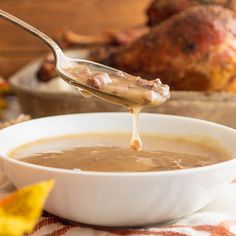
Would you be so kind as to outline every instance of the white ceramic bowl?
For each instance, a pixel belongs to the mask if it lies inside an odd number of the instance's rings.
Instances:
[[[89,114],[67,115],[43,118],[29,121],[6,128],[0,131],[0,155],[5,171],[12,182],[19,187],[39,181],[55,178],[56,184],[47,201],[45,209],[58,216],[82,223],[105,226],[131,226],[144,225],[176,219],[200,209],[216,197],[233,178],[236,171],[236,159],[209,166],[184,170],[141,173],[132,173],[76,172],[54,168],[42,167],[8,158],[8,152],[18,146],[38,139],[68,134],[77,134],[84,132],[131,131],[131,116],[127,113],[91,113]],[[151,114],[140,114],[141,131],[165,134],[206,136],[219,141],[233,156],[236,149],[236,130],[205,121],[189,118],[174,116]]]

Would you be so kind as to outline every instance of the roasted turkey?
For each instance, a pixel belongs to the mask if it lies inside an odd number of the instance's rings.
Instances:
[[[195,90],[218,91],[236,91],[236,14],[232,11],[219,6],[199,6],[188,8],[180,13],[176,14],[158,25],[152,28],[150,32],[132,43],[121,48],[114,50],[110,53],[97,57],[92,55],[91,59],[104,63],[132,74],[140,75],[145,78],[150,79],[160,78],[163,83],[167,83],[173,90]]]
[[[147,12],[148,19],[147,24],[150,26],[154,26],[162,22],[168,18],[188,8],[201,5],[206,5],[204,6],[211,5],[217,5],[234,10],[235,12],[236,10],[236,0],[153,0],[151,4],[147,9],[146,14]]]

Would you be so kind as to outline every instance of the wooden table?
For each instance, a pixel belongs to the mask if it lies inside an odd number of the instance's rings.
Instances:
[[[59,38],[61,33],[66,29],[72,29],[80,33],[90,34],[101,31],[108,28],[125,28],[137,25],[144,24],[145,20],[144,10],[150,2],[150,0],[71,0],[52,0],[48,1],[44,0],[0,0],[0,8],[9,12],[17,16],[30,23],[44,32],[54,38]],[[0,74],[6,78],[27,63],[32,60],[47,52],[49,50],[39,40],[24,32],[12,25],[1,20],[0,23],[0,30],[1,34],[0,41]]]

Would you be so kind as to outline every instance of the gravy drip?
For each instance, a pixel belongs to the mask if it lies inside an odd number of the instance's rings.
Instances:
[[[132,115],[133,125],[132,131],[132,135],[130,143],[130,147],[135,151],[141,151],[143,146],[142,141],[139,134],[139,114],[142,109],[142,107],[140,106],[134,106],[129,109]]]

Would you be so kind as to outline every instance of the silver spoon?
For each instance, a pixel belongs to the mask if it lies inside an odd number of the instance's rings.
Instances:
[[[56,66],[56,70],[59,75],[68,83],[78,88],[86,91],[94,95],[109,101],[115,103],[127,106],[141,105],[147,104],[147,101],[143,100],[142,96],[147,92],[150,92],[149,97],[151,96],[152,101],[149,102],[150,105],[156,105],[164,102],[169,96],[169,90],[168,86],[162,85],[159,80],[148,85],[147,84],[143,86],[142,80],[140,77],[136,77],[132,76],[110,67],[97,63],[88,60],[80,59],[74,59],[70,58],[65,55],[57,44],[49,37],[34,27],[12,15],[0,9],[0,17],[12,23],[37,37],[47,44],[52,51],[55,58]],[[105,75],[115,75],[123,78],[116,78],[116,84],[110,85],[103,88],[99,89],[93,86],[87,84],[82,78],[85,75],[77,72],[78,76],[76,77],[72,72],[67,70],[74,67],[78,66],[89,69],[89,72],[94,76],[98,73],[108,73]],[[117,93],[112,90],[118,86],[122,87],[126,86],[127,82],[129,82],[130,90]]]

